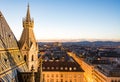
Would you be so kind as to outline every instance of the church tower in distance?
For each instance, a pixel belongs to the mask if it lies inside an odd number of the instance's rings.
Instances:
[[[29,70],[30,72],[33,67],[35,71],[37,71],[38,65],[38,45],[35,38],[33,30],[34,25],[34,21],[35,20],[31,19],[30,14],[29,3],[28,5],[26,17],[23,19],[23,28],[24,28],[20,39],[19,44],[20,50],[23,56],[25,61],[26,61],[26,62]]]

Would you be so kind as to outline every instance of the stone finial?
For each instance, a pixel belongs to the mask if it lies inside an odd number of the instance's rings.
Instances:
[[[30,13],[29,4],[28,5],[26,17],[26,21],[29,22],[31,21]]]

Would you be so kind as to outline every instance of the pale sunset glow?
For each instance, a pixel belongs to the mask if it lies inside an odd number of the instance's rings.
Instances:
[[[88,40],[92,41],[97,40],[105,40],[120,41],[120,0],[35,0],[37,1],[31,0],[13,0],[15,1],[7,0],[1,0],[0,3],[0,10],[4,15],[13,32],[19,41],[23,28],[22,23],[22,18],[24,18],[26,13],[28,1],[30,5],[30,9],[31,17],[33,17],[34,21],[34,32],[37,40],[40,41],[46,41],[46,40],[50,41],[55,40],[61,41],[76,40],[74,41],[83,40]]]

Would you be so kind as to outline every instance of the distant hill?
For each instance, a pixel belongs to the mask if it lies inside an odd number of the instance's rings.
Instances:
[[[78,42],[62,42],[63,44],[68,45],[75,45],[88,46],[120,46],[120,42],[108,41],[96,41],[92,42],[88,41],[82,41]],[[47,44],[45,43],[49,44],[52,44],[52,42],[37,42],[40,44]]]
[[[71,44],[76,45],[89,46],[120,46],[120,42],[107,41],[96,41],[92,42],[88,41],[83,41],[79,42],[66,42],[63,44]]]

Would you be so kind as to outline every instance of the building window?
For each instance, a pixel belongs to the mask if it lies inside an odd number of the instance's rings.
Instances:
[[[74,75],[74,78],[76,78],[76,75]]]
[[[54,74],[52,74],[51,77],[54,77]]]
[[[50,69],[50,67],[47,67],[47,69]]]
[[[45,69],[45,67],[42,68]]]
[[[8,59],[4,58],[4,61],[7,62],[7,60]]]
[[[61,79],[61,82],[63,82],[63,79]]]
[[[76,79],[74,79],[74,82],[76,82]]]
[[[32,64],[31,69],[31,71],[34,70],[34,66]]]
[[[45,77],[45,74],[43,74],[43,77]]]
[[[110,82],[115,82],[113,80]]]
[[[68,70],[67,66],[66,68],[65,66],[65,70]]]
[[[117,82],[117,80],[114,81]]]
[[[20,55],[18,55],[19,60],[20,59]]]
[[[30,60],[34,61],[34,56],[32,54],[32,59]]]
[[[51,79],[50,82],[54,82],[54,79]]]
[[[49,79],[47,79],[47,82],[49,82]]]
[[[24,55],[24,59],[26,62],[27,57],[26,59],[26,55]]]
[[[63,67],[59,68],[62,70],[63,70]]]
[[[72,68],[75,70],[76,70],[76,67]]]
[[[63,74],[61,74],[61,77],[63,77]]]
[[[53,70],[54,70],[54,67],[50,68]]]
[[[57,70],[60,68],[56,67]]]
[[[56,74],[56,77],[58,77],[58,74]]]
[[[58,79],[56,79],[56,82],[58,82]]]
[[[72,68],[72,67],[70,67],[69,69],[71,72]]]
[[[72,80],[69,81],[72,82]]]
[[[11,35],[9,33],[8,37],[11,38]]]
[[[49,74],[47,74],[47,77],[49,77]]]

